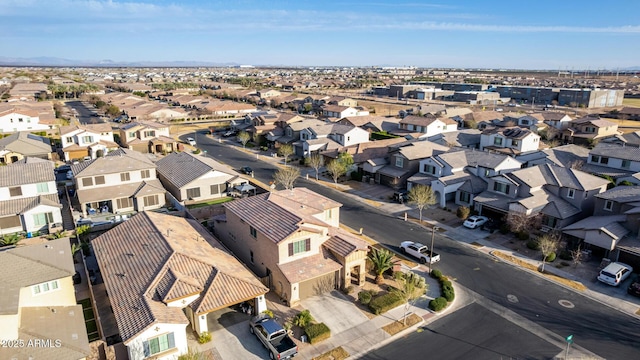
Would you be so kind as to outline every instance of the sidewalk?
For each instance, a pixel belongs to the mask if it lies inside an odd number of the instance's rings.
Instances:
[[[343,332],[336,334],[317,345],[303,344],[299,348],[299,358],[310,360],[340,346],[350,354],[350,359],[355,359],[392,341],[415,331],[420,327],[430,323],[475,301],[468,291],[454,283],[456,298],[446,309],[437,314],[428,309],[429,297],[424,296],[411,306],[409,312],[422,317],[422,321],[392,336],[384,331],[383,327],[404,317],[405,309],[404,305],[377,316]],[[404,204],[395,203],[390,200],[393,190],[385,186],[374,184],[362,183],[334,184],[333,180],[320,175],[318,183],[338,190],[351,197],[390,215],[413,220],[420,218],[418,211]],[[425,217],[423,226],[427,229],[437,225],[440,234],[509,263],[504,258],[496,256],[496,252],[500,252],[537,267],[542,262],[524,256],[517,252],[488,239],[490,233],[478,229],[472,230],[459,226],[453,226]],[[587,288],[580,292],[537,271],[525,269],[533,275],[542,277],[574,291],[578,292],[604,304],[638,318],[640,314],[636,313],[640,307],[638,299],[623,299],[613,294],[621,291],[617,288],[610,287],[578,277],[566,271],[547,264],[545,271],[560,277],[581,283]],[[240,151],[257,154],[257,158],[280,166],[284,165],[282,158],[263,155],[261,151],[250,149],[243,149],[235,142],[223,140],[225,143],[233,145]],[[571,348],[569,358],[598,358],[577,346]],[[426,268],[419,266],[410,270],[418,273],[427,279],[431,288],[439,290],[439,284],[426,273]],[[301,176],[315,179],[315,170],[300,166]],[[560,359],[564,358],[564,350],[554,358]],[[519,264],[510,263],[515,266]]]

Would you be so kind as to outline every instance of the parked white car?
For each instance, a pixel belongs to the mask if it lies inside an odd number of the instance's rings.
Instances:
[[[422,264],[429,263],[434,263],[440,260],[440,255],[436,253],[431,253],[426,245],[425,245],[411,241],[405,241],[400,244],[400,249],[403,254],[408,254],[418,259]]]
[[[600,272],[597,278],[600,281],[606,284],[613,286],[617,286],[625,280],[633,272],[633,268],[627,264],[616,262],[612,262],[603,269]]]
[[[194,138],[188,137],[187,139],[187,143],[192,146],[196,146],[196,142]]]
[[[464,221],[463,226],[472,229],[474,229],[481,226],[487,222],[488,218],[484,216],[474,215],[468,218]]]

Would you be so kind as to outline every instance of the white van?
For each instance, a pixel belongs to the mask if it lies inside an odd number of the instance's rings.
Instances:
[[[626,264],[617,262],[613,262],[600,271],[600,273],[597,278],[600,281],[606,284],[613,286],[617,286],[621,283],[632,273],[633,269],[632,267]]]

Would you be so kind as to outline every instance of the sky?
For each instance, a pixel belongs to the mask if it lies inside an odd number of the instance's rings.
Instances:
[[[534,1],[452,0],[447,1],[393,0],[344,1],[334,0],[183,0],[0,0],[0,56],[15,58],[53,57],[85,61],[109,60],[119,62],[160,61],[193,61],[278,66],[405,66],[461,68],[549,69],[554,70],[603,69],[612,70],[640,66],[640,0],[538,0]]]

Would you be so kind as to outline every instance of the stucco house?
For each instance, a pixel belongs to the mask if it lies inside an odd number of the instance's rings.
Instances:
[[[463,150],[444,153],[420,160],[419,172],[409,178],[407,188],[411,189],[414,184],[426,185],[431,187],[438,201],[439,206],[446,207],[448,202],[453,202],[457,205],[472,207],[474,197],[487,189],[487,179],[493,176],[514,171],[521,168],[521,163],[508,155],[496,154],[473,150]]]
[[[69,238],[61,238],[38,244],[16,247],[0,251],[0,262],[3,267],[1,278],[0,305],[0,338],[5,342],[15,341],[22,346],[0,346],[0,359],[85,359],[90,355],[90,351],[82,305],[77,304],[72,277],[75,272]]]
[[[345,117],[358,116],[364,116],[369,115],[370,112],[358,107],[345,106],[335,105],[323,105],[322,108],[322,116],[328,118],[333,118],[340,119]]]
[[[421,133],[420,138],[433,136],[438,134],[457,131],[458,125],[456,121],[446,118],[441,119],[434,116],[419,116],[409,115],[399,121],[399,129],[411,132]]]
[[[426,141],[411,141],[390,146],[389,153],[385,158],[373,159],[369,162],[369,166],[365,166],[365,174],[373,177],[375,182],[381,184],[389,186],[395,189],[405,188],[407,185],[407,179],[419,171],[420,161],[426,158],[449,151],[449,147]]]
[[[123,125],[119,128],[119,135],[121,146],[143,153],[165,153],[177,151],[178,147],[176,140],[170,136],[169,125],[151,121],[140,121],[130,123]]]
[[[617,183],[621,182],[624,178],[631,176],[636,173],[640,172],[640,147],[630,145],[610,143],[598,143],[594,148],[590,150],[586,162],[582,167],[582,170],[597,175],[610,177]]]
[[[335,123],[329,123],[323,125],[310,127],[300,130],[300,137],[299,141],[294,143],[295,150],[297,155],[306,157],[315,152],[329,150],[342,147],[352,146],[361,143],[365,143],[369,141],[369,132],[361,128],[347,125],[343,125]]]
[[[290,305],[311,296],[352,285],[363,285],[365,278],[365,264],[368,248],[365,242],[340,228],[339,211],[341,204],[304,188],[295,188],[291,190],[275,191],[225,203],[225,214],[217,217],[213,223],[215,233],[228,248],[256,274],[264,279],[270,288]]]
[[[640,267],[640,234],[638,230],[640,226],[640,186],[618,186],[595,196],[593,215],[578,222],[567,226],[562,229],[565,238],[576,246],[581,245],[583,249],[590,251],[594,256],[607,257],[614,261],[620,261],[631,265],[635,268]]]
[[[611,137],[621,134],[618,130],[618,124],[601,118],[597,116],[589,116],[573,120],[569,123],[569,127],[562,131],[561,135],[562,139],[565,143],[588,144],[592,141],[609,137]]]
[[[540,136],[530,130],[513,126],[515,127],[501,127],[487,128],[482,132],[480,142],[480,150],[483,150],[502,153],[513,156],[528,152],[538,151],[540,143]]]
[[[45,137],[40,136],[26,132],[18,132],[0,139],[0,164],[8,164],[16,162],[25,158],[26,157],[32,157],[51,160],[52,147],[49,139]]]
[[[192,201],[196,202],[210,200],[225,197],[236,186],[250,182],[228,166],[220,163],[209,157],[194,155],[187,152],[171,153],[156,162],[158,178],[167,190],[179,201]]]
[[[501,219],[510,212],[520,213],[530,216],[542,214],[542,230],[560,229],[585,217],[592,213],[596,195],[605,191],[608,184],[607,180],[575,169],[546,164],[522,169],[489,178],[487,190],[476,196],[474,200],[474,207],[480,214]]]
[[[24,107],[17,107],[9,103],[0,103],[0,133],[6,133],[24,131],[28,131],[47,130],[51,128],[51,126],[47,124],[41,124],[39,115],[37,111]]]
[[[62,225],[61,206],[59,200],[55,181],[54,166],[53,162],[36,158],[26,158],[18,162],[5,166],[0,166],[0,235],[21,232],[48,232],[60,229]]]
[[[94,239],[92,245],[104,283],[93,287],[94,297],[100,301],[98,305],[101,331],[105,338],[120,339],[126,347],[129,359],[174,359],[188,352],[187,339],[187,325],[191,324],[192,329],[198,334],[208,331],[213,320],[208,319],[210,313],[244,302],[249,302],[257,314],[267,309],[264,295],[269,291],[266,287],[195,220],[152,212],[142,212]]]
[[[146,156],[133,150],[120,148],[100,158],[71,165],[80,211],[84,216],[125,214],[159,208],[165,205],[165,190],[156,175],[156,165]]]
[[[102,123],[100,124],[74,125],[59,127],[62,147],[62,151],[64,155],[64,160],[67,161],[82,159],[88,156],[94,159],[99,156],[103,156],[108,152],[120,148],[114,141],[113,130],[109,124]]]

